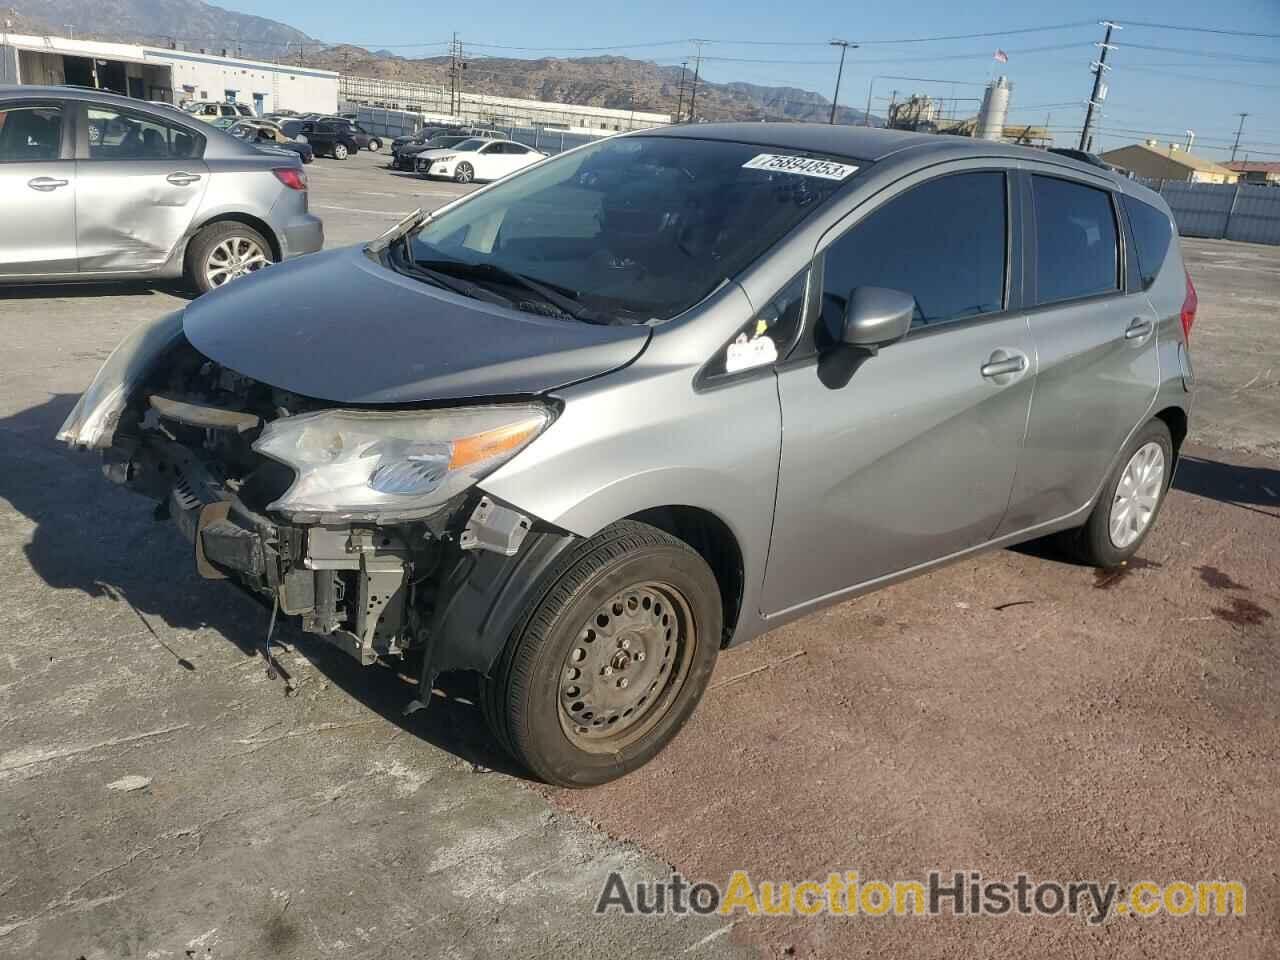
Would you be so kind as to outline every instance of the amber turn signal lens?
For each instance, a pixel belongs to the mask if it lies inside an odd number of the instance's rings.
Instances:
[[[538,433],[545,422],[540,418],[533,418],[501,426],[484,432],[453,440],[449,470],[455,470],[488,460],[519,447]]]

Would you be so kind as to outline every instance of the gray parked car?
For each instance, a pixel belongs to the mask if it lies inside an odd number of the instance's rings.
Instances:
[[[109,359],[58,435],[73,446],[103,450],[109,476],[159,500],[188,539],[201,575],[232,580],[363,662],[416,654],[424,703],[441,671],[475,671],[482,679],[484,713],[498,739],[542,779],[571,786],[601,783],[642,765],[676,735],[704,691],[718,651],[826,606],[991,548],[1056,534],[1086,562],[1112,568],[1135,555],[1159,512],[1187,429],[1192,378],[1187,341],[1197,306],[1168,209],[1158,195],[1107,172],[1038,151],[954,138],[820,124],[680,126],[603,140],[543,162],[427,216],[415,215],[365,248],[338,250],[282,266],[139,328]]]
[[[182,112],[99,91],[73,88],[2,85],[0,89],[0,186],[5,215],[0,222],[0,282],[60,281],[184,277],[200,293],[269,264],[321,249],[323,242],[322,222],[308,211],[306,176],[294,158],[266,154]]]

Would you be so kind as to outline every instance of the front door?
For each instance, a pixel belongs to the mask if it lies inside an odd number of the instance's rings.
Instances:
[[[783,424],[778,496],[762,601],[766,616],[791,614],[878,580],[990,540],[1005,514],[1031,400],[1035,357],[1025,315],[1019,309],[1007,259],[1015,238],[1005,172],[977,169],[945,174],[923,174],[890,189],[893,193],[831,243],[821,255],[821,306],[814,337],[815,362],[784,364],[778,375]],[[916,318],[906,338],[871,355],[836,344],[847,297],[858,286],[888,287],[909,292],[917,300]]]
[[[146,272],[165,263],[189,227],[203,197],[210,176],[202,159],[205,137],[180,126],[118,108],[90,104],[85,107],[86,152],[77,163],[77,192],[76,203],[79,265],[82,273]]]
[[[76,273],[75,199],[77,186],[74,161],[68,143],[70,125],[64,123],[64,106],[51,102],[0,104],[0,195],[3,199],[3,214],[0,218],[0,276],[43,276]]]
[[[1039,360],[1035,397],[1028,422],[1026,447],[1002,532],[1012,532],[1067,516],[1090,502],[1130,433],[1146,420],[1157,393],[1160,373],[1156,347],[1156,316],[1139,283],[1126,293],[1118,213],[1111,190],[1056,176],[1030,174],[1027,188],[1034,211],[1035,258],[1028,292],[1030,325]]]

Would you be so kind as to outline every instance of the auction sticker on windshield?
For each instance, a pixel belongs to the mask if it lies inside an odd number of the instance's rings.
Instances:
[[[858,170],[858,166],[825,160],[797,156],[760,154],[743,164],[743,169],[753,169],[797,174],[833,180],[844,180]]]

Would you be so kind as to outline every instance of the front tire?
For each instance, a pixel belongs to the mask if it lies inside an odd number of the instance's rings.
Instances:
[[[1082,562],[1106,569],[1122,566],[1138,552],[1154,525],[1172,479],[1174,456],[1170,432],[1163,421],[1156,419],[1144,425],[1129,441],[1103,487],[1103,492],[1084,526],[1065,534],[1066,546]]]
[[[462,184],[470,183],[474,178],[474,169],[470,163],[462,162],[456,166],[453,178],[455,182]]]
[[[274,262],[272,248],[262,234],[247,225],[237,222],[218,222],[202,228],[188,244],[184,274],[188,285],[200,294],[264,268]]]
[[[717,580],[704,559],[687,544],[649,525],[624,520],[611,526],[570,554],[551,576],[550,585],[531,599],[491,677],[484,680],[485,715],[497,739],[534,774],[548,783],[580,788],[605,783],[643,766],[674,739],[694,710],[709,680],[721,640],[722,610]]]
[[[345,144],[341,143],[337,143],[333,146],[332,153],[333,157],[338,160],[345,160],[348,156],[348,150]]]
[[[381,141],[375,138],[369,141],[367,147],[368,151],[376,153],[381,151]]]

